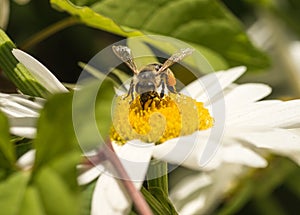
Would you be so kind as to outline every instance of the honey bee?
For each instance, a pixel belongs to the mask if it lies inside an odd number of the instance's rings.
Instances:
[[[140,98],[149,98],[158,95],[157,91],[159,87],[161,87],[160,98],[164,98],[166,87],[170,93],[177,93],[175,87],[176,83],[176,79],[173,73],[169,67],[174,64],[180,61],[185,57],[191,54],[194,50],[190,48],[181,49],[166,60],[163,64],[155,63],[149,64],[139,70],[136,65],[130,49],[126,46],[119,45],[117,46],[113,46],[112,49],[116,56],[119,58],[133,71],[134,75],[131,81],[129,90],[127,96],[131,95],[132,101],[134,100],[134,92],[140,95]]]

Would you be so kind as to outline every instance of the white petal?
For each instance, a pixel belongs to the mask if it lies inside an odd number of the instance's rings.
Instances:
[[[243,166],[235,164],[223,164],[222,167],[214,171],[207,173],[211,180],[211,184],[205,187],[200,187],[200,189],[194,189],[191,194],[193,194],[180,199],[179,198],[174,201],[174,204],[180,215],[181,214],[209,214],[220,202],[223,198],[225,193],[232,188],[232,186],[235,182],[236,177],[240,177],[245,168]],[[196,180],[196,182],[200,175],[204,173],[195,173],[189,177],[191,181]],[[183,180],[178,183],[183,186],[189,186],[185,181],[184,177]]]
[[[10,133],[14,135],[27,138],[32,139],[34,139],[36,135],[36,128],[29,127],[23,128],[25,127],[11,127],[10,129]]]
[[[190,201],[186,204],[184,206],[180,211],[180,214],[183,215],[190,215],[194,213],[196,211],[200,209],[198,208],[203,208],[205,204],[206,200],[206,196],[204,195],[200,195],[199,197],[194,199],[191,201]]]
[[[201,174],[197,173],[199,174],[183,177],[172,189],[170,195],[170,197],[173,202],[175,201],[179,201],[182,199],[186,198],[190,195],[196,190],[197,190],[201,189],[211,184],[213,181],[210,176],[209,176],[206,174]]]
[[[230,190],[234,187],[236,187],[235,183],[239,180],[243,172],[248,171],[248,169],[241,165],[237,164],[232,164],[224,163],[221,167],[214,171],[210,172],[210,177],[212,177],[212,179],[213,183],[206,189],[202,190],[201,195],[204,195],[206,198],[205,204],[203,207],[199,207],[197,210],[190,214],[208,214],[208,211],[212,211],[213,208],[214,210],[218,204],[219,206],[220,200],[223,200],[224,194]]]
[[[77,180],[79,185],[83,185],[87,184],[91,182],[101,175],[101,174],[104,170],[104,167],[102,165],[98,165],[90,169],[78,176]]]
[[[5,29],[7,25],[9,17],[9,0],[0,0],[0,28],[1,28]]]
[[[196,132],[191,135],[185,136],[178,138],[172,139],[162,144],[156,146],[153,153],[153,157],[169,162],[169,163],[181,165],[194,169],[210,170],[215,169],[220,166],[223,162],[232,163],[236,163],[253,167],[265,167],[267,163],[264,158],[263,158],[253,151],[247,148],[240,145],[238,140],[229,144],[222,146],[222,143],[228,137],[224,137],[224,140],[220,137],[216,138],[216,137],[212,131],[207,130],[205,131]]]
[[[124,194],[127,193],[126,192],[118,180],[106,174],[102,174],[98,179],[93,193],[91,211],[91,215],[108,215],[112,214],[117,215],[121,215],[125,214],[130,210],[131,202],[128,196]]]
[[[93,196],[92,203],[92,215],[107,214],[126,214],[130,210],[131,206],[131,200],[127,195],[117,176],[112,175],[107,173],[103,173],[99,178],[96,184]],[[114,149],[134,185],[138,190],[142,186],[154,148],[154,144],[144,143],[138,140],[128,141],[125,145],[121,146],[114,143],[113,144]]]
[[[259,100],[265,97],[271,93],[271,89],[269,86],[262,84],[252,84],[248,83],[250,84],[243,84],[235,87],[235,88],[228,92],[226,92],[224,96],[226,104],[226,109],[229,110],[234,111],[234,109],[237,109],[242,106],[245,106],[249,104]]]
[[[229,117],[230,124],[241,127],[247,125],[247,126],[278,127],[299,127],[300,123],[300,100],[292,100],[285,102],[271,102],[265,106],[260,106],[254,109],[256,104],[252,107],[254,107],[251,112],[247,112],[247,107],[246,110],[241,109],[239,115],[237,115],[233,118]]]
[[[256,168],[262,168],[267,166],[267,162],[265,159],[249,148],[247,148],[239,144],[239,141],[234,141],[230,144],[222,145],[222,146],[218,148],[217,152],[214,155],[209,161],[210,162],[202,163],[200,162],[199,164],[203,170],[208,171],[215,170],[225,163],[227,163],[243,165]]]
[[[128,92],[126,92],[120,87],[118,88],[114,87],[115,92],[117,96],[121,96],[126,94]]]
[[[209,174],[197,171],[194,172],[185,177],[183,175],[181,179],[170,191],[170,198],[175,207],[180,214],[198,214],[197,211],[204,206],[203,204],[206,200],[207,196],[209,196],[207,192],[215,181]],[[197,207],[193,207],[192,205],[196,206],[192,202],[198,202]]]
[[[300,152],[294,152],[290,154],[289,155],[288,157],[296,163],[296,164],[300,166]]]
[[[39,115],[37,111],[31,108],[29,108],[23,105],[11,100],[7,99],[0,98],[0,109],[9,116],[14,117],[36,117]]]
[[[50,92],[52,93],[69,92],[54,75],[43,65],[38,61],[28,54],[18,49],[13,49],[12,51],[13,55],[17,58],[19,62],[23,64],[31,73],[34,78],[43,86]]]
[[[37,151],[33,150],[31,150],[27,152],[20,157],[17,162],[17,166],[24,170],[31,168],[33,166],[35,158],[35,152]]]
[[[262,132],[261,131],[253,132],[245,132],[238,135],[240,139],[245,140],[255,145],[256,147],[271,150],[269,151],[275,152],[279,154],[286,155],[290,154],[295,151],[296,151],[300,152],[300,136],[286,129],[274,129],[270,130],[266,130]]]
[[[117,87],[119,88],[115,87],[114,88],[115,92],[117,96],[127,95],[126,94],[128,93],[130,86],[131,79],[128,80],[122,84],[122,86]]]
[[[290,132],[293,133],[298,136],[300,136],[300,126],[299,128],[290,129],[286,129]]]
[[[138,189],[140,188],[144,180],[145,176],[147,172],[148,166],[152,156],[155,145],[152,143],[144,143],[139,140],[131,140],[133,141],[128,141],[125,145],[121,146],[114,143],[113,144],[114,149],[132,181],[133,181]]]
[[[212,73],[198,79],[191,83],[183,89],[182,93],[205,103],[208,103],[210,99],[211,99],[220,93],[222,93],[222,90],[226,88],[228,86],[234,81],[238,78],[246,71],[246,67],[242,66],[238,67],[236,67],[225,71],[221,71],[214,73]]]
[[[242,75],[246,72],[247,68],[244,66],[238,66],[240,67],[235,67],[225,71],[222,74],[219,78],[219,82],[222,88],[223,89],[224,89],[236,80]]]
[[[294,100],[283,102],[279,104],[278,105],[278,110],[275,109],[273,113],[275,114],[272,117],[270,114],[268,115],[269,119],[267,119],[267,121],[271,127],[300,127],[300,100],[298,99],[299,100]]]
[[[46,100],[42,98],[37,97],[33,97],[25,95],[19,94],[10,94],[0,93],[0,99],[7,99],[15,102],[20,104],[33,110],[40,110],[43,106]]]
[[[224,73],[220,71],[219,72],[211,73],[200,78],[192,82],[182,89],[180,93],[196,99],[200,97],[200,96],[204,96],[207,92],[206,93],[206,88],[213,86],[218,80],[218,78]]]
[[[282,103],[282,101],[276,100],[263,100],[265,101],[256,102],[240,108],[241,109],[227,110],[228,115],[226,124],[230,127],[238,127],[238,126],[243,124],[247,124],[247,126],[250,121],[254,121],[260,117],[264,114],[266,115],[272,112],[272,111],[278,104]]]
[[[208,162],[214,155],[217,150],[220,141],[210,137],[214,136],[210,134],[211,130],[202,131],[196,132],[190,135],[172,139],[167,141],[162,144],[155,146],[153,153],[154,158],[163,160],[173,164],[182,165],[189,168],[198,169],[202,168],[202,165]]]
[[[242,66],[238,67],[236,67],[228,70],[222,73],[220,77],[218,77],[218,82],[217,82],[211,87],[207,88],[207,91],[208,99],[206,98],[207,96],[205,95],[198,97],[197,100],[202,101],[203,101],[206,106],[210,104],[215,102],[220,99],[223,99],[223,96],[224,90],[228,87],[246,71],[246,67]]]
[[[36,135],[36,125],[37,117],[22,117],[18,118],[8,118],[9,122],[10,132],[15,135],[17,136],[24,137],[31,139],[34,139]]]
[[[39,112],[42,107],[40,103],[34,102],[27,99],[27,97],[4,94],[0,93],[0,110],[4,112],[8,117],[10,128],[10,132],[15,135],[25,137],[31,139],[35,137],[36,133],[36,121],[39,116]]]
[[[185,161],[186,167],[197,166],[196,162],[195,162],[197,159],[195,155],[197,153],[192,153],[196,146],[195,141],[197,138],[198,133],[195,132],[194,134],[186,136],[179,138],[175,138],[167,141],[162,144],[158,145],[156,145],[154,150],[153,153],[153,157],[159,160],[163,160],[168,162],[172,164],[183,165],[184,160]]]
[[[267,161],[259,155],[252,150],[243,146],[238,144],[236,144],[229,146],[225,146],[220,149],[221,152],[222,150],[222,158],[224,162],[230,163],[234,163],[243,165],[256,168],[263,168],[267,166]]]

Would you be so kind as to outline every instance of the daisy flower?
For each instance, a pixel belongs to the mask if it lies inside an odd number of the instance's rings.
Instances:
[[[246,71],[245,67],[241,66],[207,75],[189,84],[179,94],[158,100],[152,99],[152,103],[139,105],[136,99],[132,101],[128,98],[117,99],[116,106],[114,110],[113,128],[111,136],[114,148],[125,168],[128,172],[132,180],[136,183],[136,187],[140,188],[147,172],[147,168],[152,158],[165,161],[172,164],[185,166],[192,169],[210,171],[218,169],[223,164],[236,164],[256,168],[262,168],[268,165],[266,158],[270,152],[285,156],[300,164],[300,100],[285,101],[275,100],[269,100],[259,101],[271,93],[271,88],[265,84],[251,83],[239,85],[232,83]],[[130,202],[120,187],[117,179],[108,174],[100,174],[101,170],[96,167],[79,176],[79,184],[86,184],[98,177],[93,195],[92,206],[92,214],[122,214],[130,209]],[[141,106],[146,104],[147,108]],[[181,114],[179,119],[177,113]]]

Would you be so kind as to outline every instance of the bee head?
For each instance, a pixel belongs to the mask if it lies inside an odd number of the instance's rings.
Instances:
[[[149,68],[144,68],[137,76],[138,81],[136,85],[135,89],[138,94],[142,94],[148,92],[155,91],[156,87],[155,82],[155,75],[152,70],[148,69]]]

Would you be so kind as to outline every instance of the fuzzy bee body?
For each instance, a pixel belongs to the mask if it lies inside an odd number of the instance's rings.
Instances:
[[[150,64],[146,66],[140,70],[138,70],[133,58],[131,54],[131,50],[125,46],[117,45],[119,46],[113,46],[112,48],[115,54],[133,71],[134,75],[130,85],[129,91],[127,96],[131,95],[133,101],[134,97],[134,91],[141,96],[139,97],[144,99],[152,96],[149,95],[158,95],[157,91],[161,86],[160,98],[164,97],[166,88],[172,93],[176,93],[175,84],[176,86],[176,79],[173,73],[169,68],[173,64],[182,60],[185,56],[190,55],[194,50],[189,48],[178,50],[180,51],[174,54],[167,60],[163,64],[157,63]]]
[[[159,83],[160,81],[158,77],[156,77],[156,76],[152,70],[148,69],[144,68],[146,69],[141,70],[141,72],[136,75],[135,82],[135,91],[139,94],[140,94],[151,91],[156,91],[156,87],[161,83]]]

